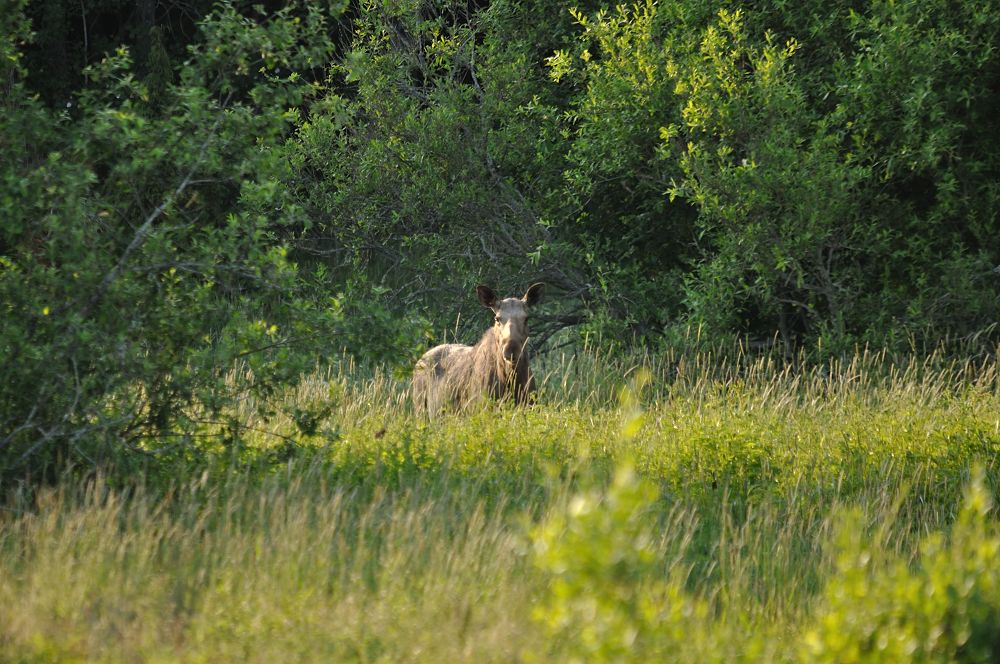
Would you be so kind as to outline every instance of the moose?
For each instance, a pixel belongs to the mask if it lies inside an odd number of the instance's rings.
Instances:
[[[426,352],[415,366],[412,385],[412,395],[416,412],[432,417],[447,408],[463,409],[484,396],[489,396],[501,401],[512,397],[517,405],[528,402],[534,390],[534,380],[530,369],[527,343],[529,335],[527,321],[529,310],[540,302],[544,291],[544,283],[535,283],[528,288],[524,296],[500,299],[493,289],[482,284],[476,287],[479,302],[494,312],[494,324],[482,337],[476,345],[448,344],[439,345]]]

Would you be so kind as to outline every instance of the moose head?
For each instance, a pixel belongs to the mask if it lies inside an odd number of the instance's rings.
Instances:
[[[493,289],[484,285],[477,286],[478,301],[494,312],[494,338],[497,345],[497,353],[510,370],[522,359],[525,345],[529,337],[528,319],[529,309],[540,302],[544,291],[544,283],[535,283],[529,287],[523,298],[506,298],[501,300]]]

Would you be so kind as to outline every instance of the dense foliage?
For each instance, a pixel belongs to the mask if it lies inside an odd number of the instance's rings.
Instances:
[[[990,349],[1000,314],[1000,235],[998,228],[1000,107],[1000,12],[993,2],[883,1],[867,5],[770,2],[752,9],[701,2],[556,5],[532,0],[291,3],[17,0],[3,11],[0,215],[0,466],[17,474],[61,461],[97,461],[125,447],[138,452],[188,449],[200,421],[216,421],[223,405],[250,394],[265,413],[269,391],[344,348],[370,361],[405,367],[422,345],[445,329],[465,339],[481,325],[471,287],[483,280],[510,292],[542,279],[554,295],[533,329],[535,349],[566,327],[607,340],[672,345],[693,325],[706,343],[732,335],[835,355],[862,343],[903,347],[962,337]],[[223,379],[238,358],[251,364],[256,379],[244,383]],[[226,439],[239,441],[241,423],[233,421]]]
[[[3,49],[6,87],[0,134],[3,150],[0,254],[0,466],[6,474],[46,471],[70,462],[100,463],[128,449],[140,454],[150,449],[186,451],[199,422],[220,419],[220,409],[241,394],[252,393],[266,412],[268,394],[313,364],[317,346],[336,353],[350,344],[342,301],[322,283],[313,287],[287,258],[287,242],[309,222],[281,184],[291,176],[281,145],[300,120],[300,108],[316,96],[317,80],[333,56],[323,11],[293,7],[266,16],[261,8],[244,13],[226,3],[200,21],[200,38],[188,47],[187,59],[170,66],[166,80],[137,76],[129,49],[121,47],[85,69],[86,84],[63,105],[46,105],[26,84],[20,49],[29,29],[18,12],[4,13]],[[238,358],[257,376],[251,383],[237,384],[226,378]],[[237,441],[240,422],[233,420],[225,437]],[[385,326],[379,343],[392,343],[391,325]]]
[[[472,9],[465,3],[371,2],[356,20],[353,45],[335,70],[338,88],[299,136],[307,158],[299,195],[321,213],[313,248],[353,255],[356,266],[392,267],[389,283],[415,302],[466,290],[478,277],[523,282],[526,272],[543,277],[566,294],[555,322],[584,322],[608,335],[658,337],[695,322],[712,335],[738,333],[793,344],[821,340],[836,353],[861,341],[896,345],[975,333],[997,321],[1000,251],[997,241],[997,115],[1000,68],[995,49],[1000,21],[991,3],[885,2],[859,10],[848,5],[767,3],[752,10],[718,8],[703,2],[622,4],[613,10],[500,0]]]

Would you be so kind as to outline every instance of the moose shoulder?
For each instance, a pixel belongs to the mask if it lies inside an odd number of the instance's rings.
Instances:
[[[436,346],[423,355],[416,365],[413,377],[412,394],[416,411],[433,416],[447,407],[461,409],[485,395],[501,400],[512,397],[518,404],[526,402],[534,389],[534,382],[529,363],[527,320],[530,308],[540,302],[545,284],[537,283],[530,286],[523,297],[500,299],[492,288],[481,285],[476,288],[479,301],[494,312],[494,324],[482,337],[476,345],[448,344]]]

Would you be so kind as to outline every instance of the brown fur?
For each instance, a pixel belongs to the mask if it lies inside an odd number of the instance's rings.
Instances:
[[[502,401],[512,397],[517,404],[528,403],[534,390],[534,381],[529,364],[527,321],[528,307],[540,301],[543,284],[534,284],[523,298],[498,299],[492,289],[482,286],[477,289],[481,303],[495,312],[495,323],[474,346],[458,344],[444,344],[431,349],[417,363],[413,374],[412,394],[416,411],[432,417],[445,409],[452,408],[461,410],[485,396]]]

